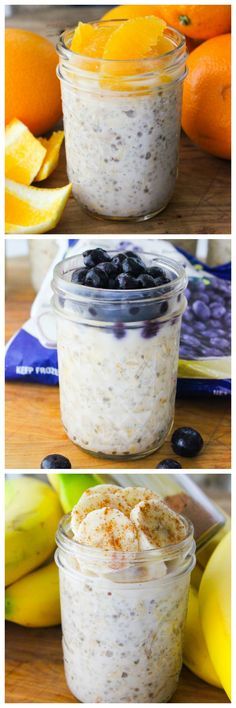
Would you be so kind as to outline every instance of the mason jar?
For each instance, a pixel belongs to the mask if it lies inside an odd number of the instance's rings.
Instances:
[[[150,253],[143,253],[142,258],[148,267],[155,266],[162,267],[171,281],[164,285],[140,290],[116,290],[96,288],[70,282],[73,270],[84,265],[82,255],[77,255],[62,261],[55,266],[52,287],[54,294],[52,302],[56,316],[61,416],[67,434],[74,443],[97,456],[120,459],[133,459],[149,455],[162,445],[172,426],[174,414],[180,337],[181,317],[186,305],[184,293],[187,282],[184,268],[176,262]],[[115,255],[116,251],[109,251],[110,255]]]
[[[55,557],[59,569],[64,661],[64,666],[68,687],[77,700],[86,703],[157,703],[169,701],[176,690],[182,663],[183,634],[187,608],[190,575],[195,563],[195,547],[192,524],[180,516],[186,527],[186,538],[179,543],[156,549],[134,553],[109,551],[82,545],[75,541],[70,530],[70,515],[61,520],[57,535],[58,548]]]
[[[176,30],[167,26],[164,31],[164,37],[171,42],[173,49],[157,57],[153,56],[144,59],[112,61],[83,56],[70,50],[74,29],[63,32],[57,46],[59,57],[57,72],[61,84],[67,167],[68,176],[75,197],[92,215],[110,219],[139,221],[153,217],[165,208],[173,195],[177,175],[182,103],[182,84],[186,74],[186,49],[185,38]],[[95,24],[104,27],[120,23],[114,20]]]

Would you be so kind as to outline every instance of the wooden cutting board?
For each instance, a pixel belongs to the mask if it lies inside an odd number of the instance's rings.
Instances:
[[[79,234],[144,234],[148,235],[157,234],[230,234],[231,230],[230,219],[230,163],[202,152],[191,143],[186,136],[182,134],[180,148],[179,175],[174,195],[166,210],[156,217],[146,222],[136,223],[107,221],[103,219],[95,219],[85,213],[71,195],[61,220],[57,227],[50,233]],[[60,33],[67,27],[74,27],[79,20],[86,21],[100,18],[106,9],[102,6],[42,6],[12,6],[13,16],[7,20],[7,26],[24,28],[40,34],[48,38],[56,45]],[[52,187],[64,186],[68,181],[66,169],[64,146],[60,158],[59,164],[53,175],[39,186]]]
[[[60,418],[58,387],[54,387],[18,382],[8,382],[6,386],[6,464],[7,468],[38,469],[44,456],[54,452],[66,455],[70,459],[73,469],[82,468],[154,469],[159,460],[173,456],[169,435],[161,450],[142,460],[126,462],[105,461],[94,457],[83,451],[69,440],[62,426]],[[176,406],[174,428],[189,425],[199,430],[204,438],[205,446],[200,456],[192,459],[178,459],[185,469],[226,469],[230,467],[230,401],[221,398],[197,399],[177,399]],[[7,263],[6,337],[7,341],[29,317],[30,308],[35,295],[30,283],[27,258],[10,259]]]

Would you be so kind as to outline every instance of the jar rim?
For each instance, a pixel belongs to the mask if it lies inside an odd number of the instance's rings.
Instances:
[[[65,42],[65,35],[74,32],[75,27],[64,30],[59,37],[59,41],[57,45],[57,50],[59,54],[62,54],[68,58],[77,56],[80,59],[85,59],[91,66],[101,60],[106,66],[116,63],[125,67],[130,62],[144,65],[150,63],[150,61],[156,63],[164,58],[172,58],[180,51],[186,47],[186,38],[181,32],[170,25],[166,25],[163,34],[172,32],[178,41],[178,44],[171,50],[156,57],[151,57],[122,59],[117,60],[105,59],[101,57],[89,57],[84,54],[81,54],[70,49]],[[89,23],[92,25],[105,25],[122,22],[126,22],[129,18],[106,20],[95,20]]]
[[[93,560],[97,561],[103,559],[114,562],[125,561],[135,565],[145,562],[174,560],[185,551],[190,550],[195,550],[194,529],[192,522],[182,515],[178,514],[178,516],[185,526],[186,530],[186,535],[184,539],[177,543],[169,544],[163,547],[138,551],[128,551],[106,550],[80,543],[73,538],[70,526],[71,513],[63,516],[59,523],[56,535],[56,540],[58,548],[69,553],[73,552],[75,557],[80,555],[85,559]]]
[[[67,298],[70,297],[74,300],[87,300],[88,297],[90,302],[100,300],[106,300],[108,303],[110,298],[113,305],[120,303],[124,300],[127,303],[134,301],[143,303],[145,297],[148,297],[149,302],[163,298],[167,299],[173,296],[173,291],[176,293],[184,291],[187,284],[187,277],[185,268],[178,262],[149,251],[141,252],[141,256],[153,256],[153,265],[166,268],[169,272],[177,274],[174,278],[165,284],[147,288],[139,289],[121,290],[90,287],[81,283],[77,284],[65,279],[65,273],[61,273],[61,269],[66,264],[70,265],[76,261],[76,259],[82,258],[83,253],[74,255],[60,261],[55,267],[53,273],[52,290],[58,294],[64,292]],[[115,255],[121,251],[117,249],[107,249],[107,252]]]

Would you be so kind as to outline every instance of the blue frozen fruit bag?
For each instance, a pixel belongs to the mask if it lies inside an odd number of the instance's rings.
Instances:
[[[186,291],[187,307],[183,315],[180,342],[180,357],[178,375],[178,395],[198,393],[230,394],[230,365],[231,343],[231,282],[206,274],[195,277],[190,277]]]

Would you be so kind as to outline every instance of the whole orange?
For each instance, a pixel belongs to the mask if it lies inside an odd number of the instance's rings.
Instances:
[[[139,16],[151,16],[156,15],[154,16],[162,17],[161,10],[162,6],[156,5],[123,5],[119,6],[116,6],[104,14],[102,20],[124,19],[135,18]]]
[[[203,150],[222,158],[230,159],[231,151],[231,34],[219,36],[208,40],[192,51],[187,60],[188,74],[184,82],[183,96],[182,127],[190,139]]]
[[[161,8],[162,18],[169,24],[187,36],[196,39],[200,39],[204,40],[222,34],[229,33],[231,28],[231,5],[196,5],[163,5]]]
[[[6,29],[5,50],[5,119],[8,124],[12,118],[18,118],[36,135],[42,135],[53,127],[60,117],[62,112],[61,104],[60,83],[56,75],[57,57],[56,50],[48,40],[32,32],[14,28]]]

